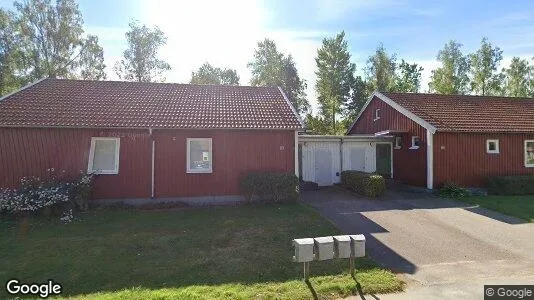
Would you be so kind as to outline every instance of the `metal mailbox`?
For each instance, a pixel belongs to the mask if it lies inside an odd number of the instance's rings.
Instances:
[[[334,255],[334,240],[332,236],[327,236],[329,237],[318,237],[313,239],[315,243],[315,247],[316,259],[319,260],[325,260],[332,259]]]
[[[357,235],[350,235],[351,241],[351,248],[352,256],[355,257],[364,257],[365,255],[365,237],[362,233]]]
[[[351,252],[351,240],[350,236],[346,235],[341,235],[343,236],[333,236],[334,242],[334,257],[337,258],[350,258]]]
[[[295,254],[293,257],[293,261],[298,262],[306,262],[313,261],[314,259],[314,239],[312,238],[304,238],[300,239],[294,239],[293,241],[293,245],[295,249]]]

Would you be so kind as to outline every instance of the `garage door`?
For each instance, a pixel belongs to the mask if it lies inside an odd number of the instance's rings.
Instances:
[[[315,182],[320,186],[326,186],[333,185],[332,170],[332,156],[331,149],[327,148],[316,148],[315,153]]]

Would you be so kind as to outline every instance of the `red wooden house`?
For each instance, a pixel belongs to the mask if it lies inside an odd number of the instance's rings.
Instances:
[[[507,175],[534,174],[534,99],[455,95],[445,95],[406,93],[380,93],[376,92],[370,98],[348,131],[348,135],[363,134],[374,134],[378,136],[394,136],[394,141],[381,152],[377,151],[377,156],[382,155],[392,160],[394,178],[409,184],[431,188],[441,186],[448,181],[462,186],[477,187],[483,186],[489,176]]]
[[[281,89],[273,87],[216,86],[179,84],[45,79],[4,97],[0,101],[0,187],[16,187],[21,177],[29,176],[46,176],[50,169],[73,176],[82,171],[100,173],[95,182],[94,198],[101,199],[135,198],[204,197],[215,199],[239,195],[239,176],[251,171],[267,171],[296,172],[297,131],[302,129],[301,121]]]

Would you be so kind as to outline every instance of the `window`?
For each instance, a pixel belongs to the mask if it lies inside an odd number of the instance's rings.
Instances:
[[[534,167],[534,140],[525,140],[524,151],[525,149],[525,167]]]
[[[88,166],[88,173],[101,174],[118,174],[119,166],[119,158],[120,138],[114,138],[92,137],[91,142]]]
[[[400,137],[395,137],[395,142],[394,149],[401,149],[402,147],[402,138]]]
[[[420,140],[419,136],[412,136],[412,144],[410,148],[408,149],[419,149],[420,144]]]
[[[375,111],[375,115],[374,120],[375,121],[380,119],[380,109],[376,109]]]
[[[186,144],[187,142],[187,173],[212,173],[212,138],[188,138]]]
[[[486,150],[488,154],[498,154],[499,152],[499,140],[495,139],[491,140],[487,139],[489,140],[486,140]]]

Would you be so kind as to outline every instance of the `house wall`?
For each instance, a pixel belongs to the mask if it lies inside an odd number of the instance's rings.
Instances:
[[[397,130],[406,131],[406,133],[396,135],[402,137],[402,149],[393,149],[393,178],[410,185],[421,186],[426,186],[426,129],[407,117],[376,97],[374,97],[366,108],[349,133],[350,135],[359,134],[372,134],[386,130]],[[419,136],[421,142],[420,148],[416,150],[407,149],[411,146],[411,136]],[[376,109],[380,109],[380,119],[375,121],[374,118]]]
[[[46,170],[54,168],[54,173],[59,177],[71,178],[76,176],[82,171],[87,171],[91,137],[120,137],[119,175],[97,175],[93,191],[93,197],[97,199],[104,198],[144,198],[150,196],[150,146],[148,130],[121,130],[99,129],[50,129],[28,128],[0,128],[0,187],[6,187],[13,188],[18,186],[21,178],[33,176],[44,178],[50,177],[53,173]]]
[[[177,197],[239,195],[239,177],[248,171],[275,171],[294,172],[295,165],[294,156],[294,131],[242,130],[154,130],[151,138],[148,130],[76,129],[0,128],[0,188],[6,187],[13,188],[18,186],[22,177],[36,176],[44,178],[51,175],[48,169],[54,168],[55,172],[66,178],[77,176],[80,171],[87,171],[91,137],[120,137],[119,173],[114,175],[97,175],[92,198],[101,199],[149,198],[151,194],[151,139],[155,139],[155,197]],[[211,137],[213,154],[213,174],[186,174],[186,138]]]
[[[172,197],[208,196],[227,195],[239,195],[239,180],[242,175],[252,171],[266,171],[289,172],[294,173],[295,165],[295,138],[294,131],[242,130],[158,130],[154,132],[155,146],[155,197]],[[213,164],[212,162],[213,173],[190,174],[186,173],[186,138],[212,138]]]
[[[534,174],[534,168],[529,168],[525,167],[524,156],[524,141],[528,139],[534,139],[534,134],[489,134],[457,133],[437,132],[434,137],[434,179],[435,187],[440,187],[447,182],[453,182],[458,185],[470,187],[481,187],[485,185],[489,176]],[[490,154],[486,153],[486,139],[499,139],[500,154]]]

